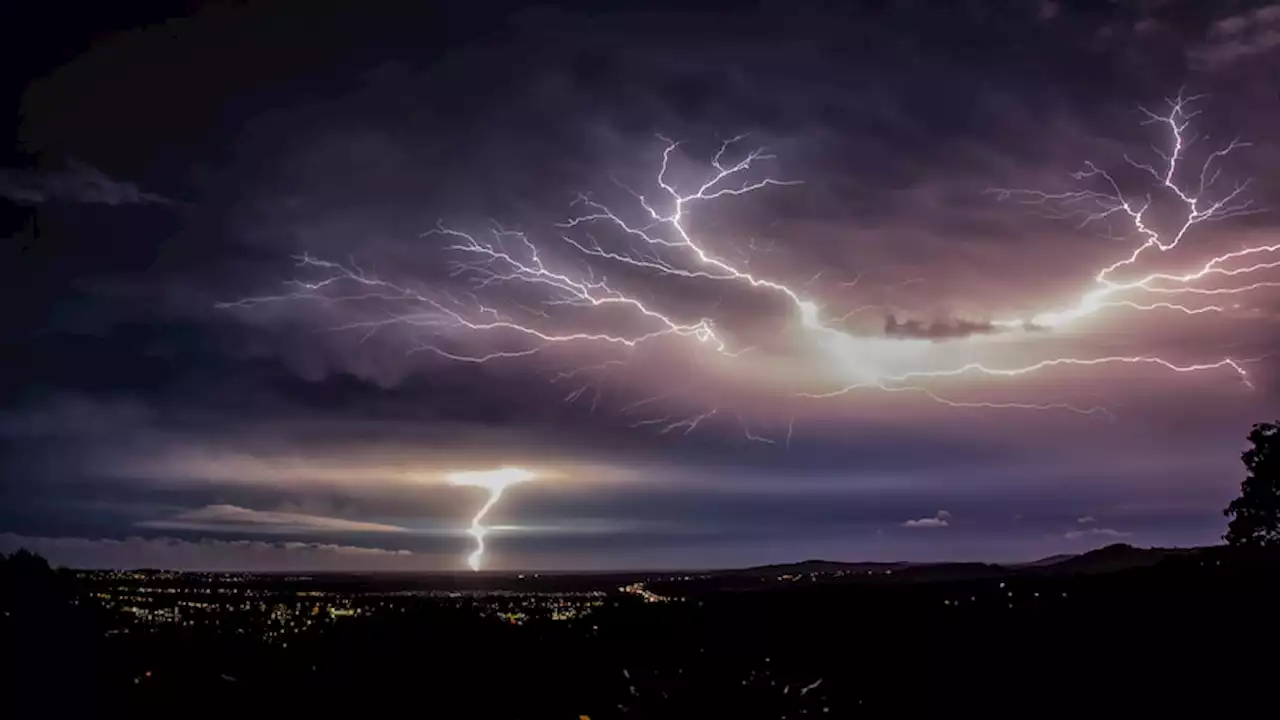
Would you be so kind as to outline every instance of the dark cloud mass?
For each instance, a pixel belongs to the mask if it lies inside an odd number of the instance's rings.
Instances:
[[[970,336],[996,332],[997,328],[991,322],[972,321],[960,319],[945,321],[934,321],[926,323],[918,320],[900,321],[890,314],[885,320],[884,334],[888,336],[938,340],[956,339]]]
[[[699,567],[806,559],[1025,559],[1113,543],[1181,545],[1216,542],[1240,478],[1239,453],[1249,426],[1274,412],[1280,250],[1274,250],[1280,152],[1280,6],[1273,2],[899,2],[717,4],[695,13],[660,4],[478,10],[473,3],[365,4],[347,10],[215,3],[188,10],[70,11],[56,3],[9,29],[8,46],[41,46],[8,68],[20,106],[14,149],[0,163],[4,302],[0,314],[0,551],[25,545],[69,565],[209,568],[423,570],[459,567],[470,546],[466,528],[486,491],[447,483],[450,472],[508,467],[529,468],[539,479],[510,488],[492,512],[491,568]],[[1166,238],[1179,234],[1186,207],[1155,171],[1171,137],[1158,119],[1182,88],[1191,138],[1178,177],[1232,211],[1191,227],[1168,252],[1148,251],[1098,283],[1099,271],[1129,256],[1148,239],[1125,211],[1146,202],[1142,228]],[[1215,156],[1234,137],[1251,144]]]
[[[57,171],[24,174],[11,171],[0,173],[0,196],[16,204],[34,204],[60,200],[79,203],[99,203],[109,205],[164,203],[170,202],[165,198],[142,190],[132,183],[114,180],[93,167],[72,160],[66,169]]]

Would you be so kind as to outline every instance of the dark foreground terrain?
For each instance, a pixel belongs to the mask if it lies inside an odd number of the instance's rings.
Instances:
[[[1113,546],[1087,555],[1018,567],[971,565],[921,567],[819,563],[682,577],[514,578],[472,592],[460,585],[407,579],[53,571],[38,557],[20,553],[3,562],[3,685],[9,717],[56,715],[70,710],[205,715],[398,713],[427,718],[697,718],[914,717],[941,711],[1023,717],[1114,717],[1174,712],[1183,717],[1273,714],[1280,576],[1276,559],[1215,548],[1170,553]]]

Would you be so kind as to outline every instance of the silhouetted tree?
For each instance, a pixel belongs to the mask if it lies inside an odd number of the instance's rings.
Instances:
[[[30,552],[23,547],[7,557],[1,556],[5,571],[12,574],[16,577],[29,579],[47,576],[51,571],[48,561],[40,555]]]
[[[1272,423],[1255,424],[1248,438],[1253,446],[1241,456],[1249,476],[1241,483],[1241,495],[1230,503],[1223,513],[1231,519],[1224,539],[1231,545],[1241,547],[1280,547],[1280,425]]]
[[[6,612],[18,610],[27,611],[39,607],[46,602],[55,589],[57,576],[43,557],[22,548],[10,555],[6,556],[0,552],[0,605]]]

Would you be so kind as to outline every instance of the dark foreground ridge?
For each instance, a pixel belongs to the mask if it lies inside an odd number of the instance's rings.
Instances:
[[[1276,555],[1214,548],[1163,550],[1116,545],[1089,553],[1015,565],[802,562],[797,564],[680,575],[483,577],[480,588],[465,588],[473,576],[283,576],[147,571],[57,571],[27,552],[8,557],[0,570],[1,645],[10,661],[2,683],[15,716],[80,709],[203,714],[233,712],[404,713],[443,718],[772,718],[906,716],[943,711],[1030,717],[1168,712],[1190,717],[1269,706],[1280,582]]]

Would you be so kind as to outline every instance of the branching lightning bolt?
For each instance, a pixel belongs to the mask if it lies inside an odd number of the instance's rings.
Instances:
[[[1243,196],[1251,182],[1238,183],[1229,190],[1210,196],[1221,173],[1220,162],[1232,153],[1251,146],[1237,139],[1210,153],[1191,182],[1178,183],[1188,149],[1197,138],[1187,134],[1192,120],[1199,112],[1188,107],[1203,96],[1181,96],[1167,101],[1170,111],[1163,116],[1142,108],[1146,124],[1157,124],[1168,128],[1170,149],[1152,148],[1163,161],[1162,167],[1124,157],[1129,166],[1151,176],[1159,189],[1174,196],[1186,212],[1174,233],[1166,238],[1150,226],[1147,214],[1153,203],[1149,193],[1139,202],[1127,198],[1112,174],[1087,161],[1084,170],[1071,175],[1077,181],[1094,181],[1104,188],[1058,193],[1013,189],[992,190],[1002,199],[1014,199],[1052,209],[1053,217],[1081,219],[1081,226],[1115,217],[1126,218],[1141,243],[1128,255],[1100,269],[1094,277],[1095,287],[1084,293],[1074,306],[1039,314],[1027,319],[1002,320],[996,324],[1005,327],[1031,326],[1057,328],[1109,308],[1121,307],[1137,310],[1173,310],[1193,315],[1224,310],[1218,305],[1191,307],[1165,301],[1144,303],[1114,298],[1125,293],[1142,292],[1157,294],[1232,295],[1267,287],[1280,287],[1280,282],[1257,282],[1233,288],[1206,289],[1190,286],[1197,281],[1213,277],[1234,277],[1280,267],[1280,261],[1257,262],[1243,267],[1224,268],[1231,261],[1280,252],[1280,244],[1254,246],[1219,255],[1181,273],[1149,273],[1127,281],[1112,280],[1113,275],[1136,264],[1146,253],[1172,251],[1197,225],[1263,211]]]
[[[538,245],[527,234],[495,224],[483,237],[440,224],[425,235],[444,239],[443,250],[453,255],[450,274],[469,283],[468,302],[430,287],[394,282],[363,270],[353,261],[344,264],[301,255],[298,265],[321,274],[320,279],[290,281],[291,292],[224,303],[223,307],[251,307],[265,303],[306,299],[331,304],[375,303],[381,315],[340,325],[341,330],[362,330],[366,337],[386,326],[400,326],[435,336],[456,330],[505,334],[528,342],[519,349],[468,355],[426,341],[414,347],[455,361],[479,363],[526,356],[557,344],[595,343],[629,349],[662,338],[685,339],[728,357],[744,352],[712,317],[681,317],[607,279],[599,267],[625,268],[629,273],[706,283],[735,284],[777,296],[789,307],[800,328],[826,349],[831,366],[857,365],[861,337],[840,327],[855,311],[826,319],[820,305],[805,294],[818,275],[794,285],[747,269],[748,261],[731,262],[695,237],[689,228],[689,214],[696,205],[723,198],[744,196],[770,187],[796,185],[799,181],[752,177],[757,162],[773,157],[760,148],[731,161],[741,136],[722,142],[703,180],[682,191],[671,178],[673,157],[681,143],[665,139],[653,197],[616,183],[635,200],[637,222],[587,194],[576,198],[577,214],[558,224],[558,244]],[[1174,233],[1162,236],[1146,217],[1153,201],[1128,198],[1113,175],[1090,162],[1074,178],[1103,188],[1054,193],[1016,189],[994,189],[999,199],[1016,199],[1063,218],[1079,218],[1082,224],[1120,218],[1129,223],[1140,244],[1120,259],[1097,270],[1091,285],[1073,304],[1027,317],[998,319],[993,325],[1001,330],[1056,329],[1111,308],[1176,311],[1192,316],[1224,310],[1220,305],[1183,305],[1174,296],[1214,298],[1280,285],[1244,277],[1280,266],[1280,244],[1251,246],[1216,256],[1182,272],[1155,272],[1118,280],[1144,257],[1177,248],[1197,225],[1260,211],[1244,197],[1248,181],[1217,192],[1222,160],[1249,145],[1237,140],[1211,152],[1192,180],[1182,178],[1188,148],[1196,139],[1188,134],[1196,98],[1178,95],[1164,116],[1145,110],[1146,122],[1168,130],[1167,150],[1155,149],[1160,165],[1125,159],[1129,166],[1145,174],[1186,210]],[[1091,358],[1056,357],[1020,366],[994,367],[974,362],[951,368],[894,373],[878,367],[854,383],[826,392],[799,394],[808,398],[830,397],[864,389],[917,394],[947,406],[969,408],[1059,409],[1084,414],[1108,414],[1104,407],[1078,407],[1067,403],[971,402],[950,399],[928,386],[928,382],[967,375],[1012,378],[1051,368],[1120,365],[1149,366],[1179,373],[1227,369],[1249,382],[1241,363],[1229,358],[1204,363],[1180,364],[1155,356],[1110,356]],[[554,326],[555,319],[577,312],[606,313],[623,312],[637,322],[634,332],[580,330],[567,332]],[[634,421],[632,427],[651,427],[663,434],[690,432],[724,414],[717,406],[686,417],[661,416]],[[539,296],[531,305],[510,299],[501,308],[486,306],[476,294],[497,289]],[[627,240],[625,249],[603,246],[589,231],[601,227]],[[1207,279],[1251,280],[1229,288],[1199,287],[1196,282]],[[557,374],[556,381],[624,362],[607,362]],[[750,430],[741,416],[733,413],[748,441],[776,443]],[[552,246],[575,259],[571,263],[551,257]],[[564,399],[575,402],[588,388],[584,384]],[[623,408],[627,412],[660,398],[647,398]],[[795,420],[792,416],[783,445],[788,445]]]
[[[1161,189],[1175,196],[1186,212],[1173,235],[1166,237],[1151,227],[1146,216],[1153,203],[1149,193],[1140,204],[1127,198],[1112,174],[1089,162],[1071,177],[1078,181],[1099,181],[1104,190],[1087,189],[1060,193],[1004,188],[992,190],[1000,199],[1016,199],[1052,210],[1051,217],[1081,219],[1081,226],[1115,217],[1126,217],[1141,243],[1126,256],[1101,268],[1094,276],[1094,287],[1084,292],[1073,306],[1024,318],[999,319],[992,324],[1001,329],[1055,329],[1110,308],[1125,308],[1138,311],[1169,310],[1194,315],[1225,310],[1216,304],[1193,307],[1167,301],[1142,302],[1115,297],[1132,292],[1210,296],[1233,295],[1263,288],[1280,287],[1280,281],[1260,281],[1229,288],[1198,288],[1191,284],[1209,277],[1231,278],[1280,267],[1280,261],[1269,260],[1236,267],[1227,267],[1232,261],[1280,252],[1280,244],[1260,244],[1221,254],[1181,273],[1151,272],[1130,280],[1113,280],[1115,274],[1136,264],[1148,251],[1165,252],[1177,247],[1197,225],[1263,211],[1243,196],[1250,182],[1237,183],[1229,190],[1210,196],[1221,173],[1220,161],[1232,153],[1250,146],[1237,139],[1209,153],[1192,184],[1179,183],[1179,172],[1194,138],[1187,134],[1192,120],[1199,112],[1188,107],[1202,96],[1179,96],[1167,101],[1170,110],[1164,116],[1140,107],[1148,123],[1168,128],[1170,150],[1152,149],[1164,161],[1161,167],[1124,157],[1130,166],[1150,176]],[[1090,359],[1054,358],[1019,367],[996,368],[974,363],[951,369],[882,376],[825,393],[809,393],[809,397],[830,397],[869,387],[881,390],[908,390],[919,392],[945,404],[960,407],[1016,407],[1034,409],[1063,409],[1086,414],[1107,413],[1104,407],[1080,408],[1068,404],[962,403],[939,397],[927,388],[899,384],[907,381],[953,377],[968,373],[1010,377],[1056,366],[1090,366],[1106,364],[1154,365],[1180,373],[1225,368],[1236,373],[1247,387],[1251,383],[1241,361],[1226,358],[1210,363],[1180,365],[1156,356],[1115,356]]]

